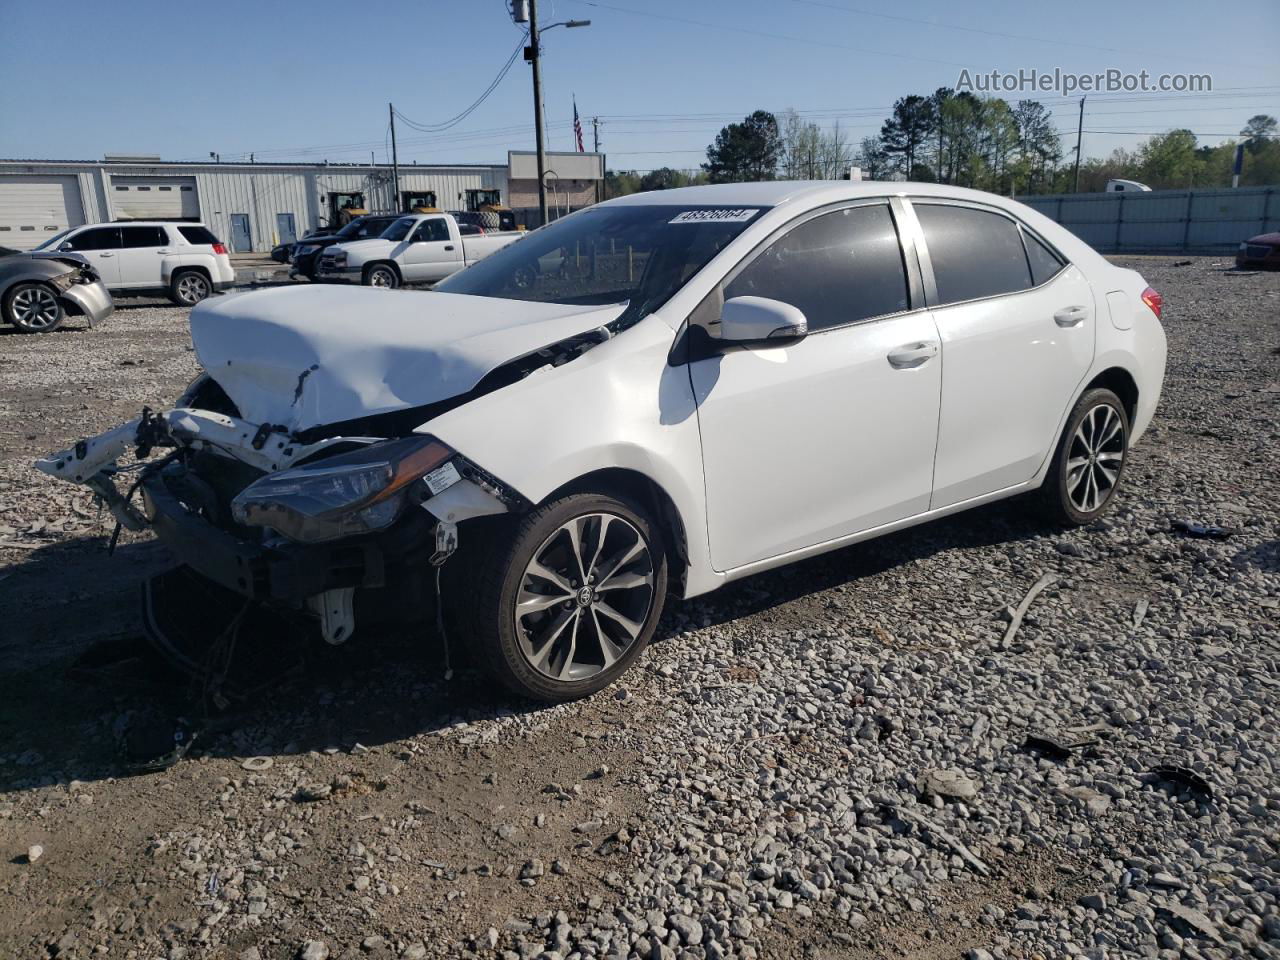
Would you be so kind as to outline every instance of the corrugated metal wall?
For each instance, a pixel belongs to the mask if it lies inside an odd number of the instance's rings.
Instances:
[[[121,215],[111,207],[111,177],[195,177],[201,219],[224,241],[230,237],[230,215],[249,214],[254,252],[268,252],[276,242],[276,213],[293,213],[298,236],[328,220],[328,193],[333,192],[363,192],[367,208],[381,213],[395,210],[399,205],[393,197],[392,172],[387,166],[287,166],[208,164],[155,164],[2,162],[0,173],[77,176],[85,223],[102,222]],[[508,198],[508,173],[506,165],[480,166],[406,166],[400,168],[400,191],[434,192],[442,209],[465,209],[467,189],[498,189],[505,203]]]
[[[1056,195],[1023,197],[1019,200],[1062,225],[1101,252],[1233,252],[1240,242],[1252,236],[1280,229],[1280,187],[1251,187],[1247,188]]]

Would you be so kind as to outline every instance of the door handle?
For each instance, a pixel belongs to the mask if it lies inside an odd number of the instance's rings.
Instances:
[[[171,253],[173,251],[166,249],[159,249],[154,252],[158,255],[166,255]]]
[[[917,342],[897,347],[887,355],[888,362],[896,369],[913,369],[921,366],[938,354],[938,344],[927,342]]]
[[[1054,322],[1061,327],[1076,327],[1083,323],[1088,316],[1088,309],[1084,306],[1077,305],[1063,308],[1054,314]]]
[[[444,251],[451,252],[455,249],[454,245],[450,244],[443,247]]]
[[[102,258],[109,258],[114,256],[114,254],[110,253],[102,253],[98,255]]]

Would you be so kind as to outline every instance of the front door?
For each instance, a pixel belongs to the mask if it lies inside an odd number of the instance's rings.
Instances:
[[[724,572],[926,512],[930,498],[941,383],[938,335],[931,315],[912,299],[903,255],[889,203],[874,200],[811,217],[773,241],[721,288],[723,297],[756,296],[789,302],[805,313],[811,333],[795,344],[724,349],[690,363],[703,452],[712,566]],[[719,314],[718,301],[705,327],[714,341]]]
[[[242,213],[234,213],[230,215],[231,233],[231,244],[232,252],[241,253],[252,252],[252,242],[249,215]]]
[[[443,217],[430,217],[420,221],[403,246],[403,253],[397,252],[396,258],[400,265],[403,278],[409,282],[433,282],[444,278],[454,272],[462,256],[460,241],[452,240],[447,222]]]
[[[1056,444],[1059,425],[1093,360],[1096,313],[1092,290],[1082,273],[1011,218],[988,207],[920,201],[911,202],[921,226],[936,290],[934,315],[942,341],[944,376],[932,508],[937,509],[1022,484],[1033,478]]]
[[[83,255],[100,275],[104,284],[110,288],[118,288],[120,284],[120,266],[121,242],[120,227],[98,227],[82,231],[61,244],[58,250],[71,250]]]
[[[283,244],[294,244],[296,241],[296,232],[294,216],[292,213],[276,213],[277,227],[278,243]]]

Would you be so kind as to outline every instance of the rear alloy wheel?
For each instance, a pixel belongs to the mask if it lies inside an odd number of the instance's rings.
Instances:
[[[651,638],[664,605],[668,574],[666,556],[657,527],[637,505],[601,494],[573,494],[533,511],[522,520],[512,537],[503,537],[474,559],[477,576],[471,577],[473,634],[488,669],[512,691],[534,699],[555,702],[584,697],[608,685],[631,665]]]
[[[6,319],[19,330],[26,333],[41,333],[55,331],[62,323],[65,315],[63,308],[53,291],[41,283],[31,282],[17,284],[8,294],[5,300],[4,311]]]
[[[1110,503],[1121,481],[1125,464],[1130,426],[1123,403],[1111,390],[1099,388],[1087,391],[1073,410],[1058,446],[1053,464],[1042,488],[1042,496],[1048,511],[1055,520],[1074,525],[1088,524],[1102,514]]]
[[[392,268],[385,265],[377,265],[366,271],[364,278],[365,285],[386,289],[397,289],[400,284],[399,274]]]
[[[179,274],[173,278],[171,285],[171,299],[180,306],[193,306],[211,295],[212,287],[208,279],[201,273],[194,271],[188,271]]]

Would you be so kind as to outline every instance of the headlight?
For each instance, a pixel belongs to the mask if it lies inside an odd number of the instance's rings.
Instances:
[[[57,276],[48,281],[54,288],[60,292],[64,292],[79,281],[79,271],[75,271]]]
[[[309,543],[324,542],[386,529],[399,515],[408,485],[445,463],[455,451],[432,437],[418,436],[375,444],[356,452],[330,458],[312,465],[265,476],[244,489],[232,502],[232,512],[238,524],[269,527],[292,540]]]
[[[336,264],[345,264],[347,260],[347,253],[344,251],[337,251],[326,254],[327,258],[331,259]]]
[[[318,247],[314,245],[305,245],[294,249],[294,255],[304,255],[312,253],[316,251]]]

